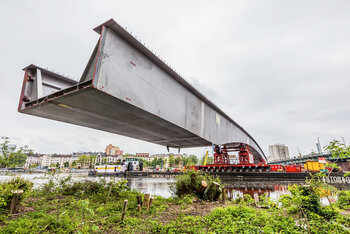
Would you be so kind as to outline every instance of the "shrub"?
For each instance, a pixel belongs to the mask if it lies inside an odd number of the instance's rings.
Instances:
[[[91,181],[85,180],[87,181],[82,181],[76,182],[69,184],[65,184],[65,185],[61,190],[62,194],[65,195],[73,195],[77,196],[84,195],[91,195],[95,194],[109,192],[110,190],[110,195],[117,196],[123,191],[130,190],[130,188],[126,186],[127,181],[126,180],[122,180],[115,182],[113,181],[108,183],[107,184],[105,180],[101,180],[100,182]]]
[[[337,206],[342,209],[349,209],[350,207],[350,190],[346,191],[341,191],[338,193]]]
[[[13,196],[13,191],[16,190],[23,190],[24,194],[20,197],[22,198],[25,194],[26,195],[28,191],[30,191],[33,186],[33,183],[28,180],[23,179],[23,178],[18,176],[11,179],[2,183],[0,183],[0,209],[4,209],[7,208]]]
[[[207,190],[212,186],[213,182],[221,183],[220,179],[218,177],[203,173],[203,172],[191,170],[192,171],[187,171],[182,174],[178,176],[177,176],[175,185],[173,189],[173,192],[179,197],[185,196],[186,195],[190,195],[199,197],[206,200],[214,200],[215,198],[215,194],[219,193],[220,191],[220,187],[211,193],[205,192],[203,196],[196,194],[200,186],[202,181],[206,181],[207,185]]]

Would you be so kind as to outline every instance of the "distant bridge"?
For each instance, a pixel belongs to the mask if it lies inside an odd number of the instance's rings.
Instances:
[[[193,87],[171,68],[112,19],[93,29],[101,35],[79,82],[34,65],[30,65],[24,69],[25,73],[18,109],[19,112],[110,132],[151,142],[169,147],[180,148],[206,146],[214,144],[221,145],[234,145],[245,144],[249,145],[256,163],[266,161],[266,157],[260,147],[250,134],[202,94]]]
[[[308,161],[318,161],[319,156],[320,157],[324,158],[328,161],[335,162],[347,161],[350,160],[350,158],[347,158],[343,159],[339,157],[332,157],[332,155],[328,153],[324,154],[320,154],[306,155],[299,157],[282,160],[270,162],[270,164],[290,165],[293,164],[303,164]]]

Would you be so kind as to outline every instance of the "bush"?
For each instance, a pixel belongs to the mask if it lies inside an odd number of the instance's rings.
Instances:
[[[349,209],[350,207],[350,190],[346,191],[341,191],[338,193],[337,206],[342,209]]]
[[[26,195],[28,191],[30,191],[33,186],[33,183],[28,180],[22,179],[24,178],[17,176],[19,177],[15,177],[8,181],[1,183],[0,184],[0,209],[4,209],[7,208],[13,196],[13,191],[16,190],[23,190],[24,194],[20,197],[22,198],[25,194]]]
[[[122,180],[115,182],[114,181],[107,183],[104,179],[99,182],[90,181],[86,180],[87,181],[82,181],[71,183],[73,184],[67,183],[64,187],[60,189],[62,194],[65,195],[73,195],[77,196],[84,195],[91,195],[95,194],[109,192],[110,190],[110,195],[117,196],[121,193],[119,192],[130,190],[130,188],[126,186],[127,181],[126,180]]]
[[[308,212],[309,211],[318,214],[322,213],[321,212],[321,206],[320,197],[319,197],[311,186],[300,185],[296,185],[290,190],[293,197],[299,198],[299,202],[297,202],[304,210]]]
[[[221,183],[220,179],[218,177],[203,173],[203,172],[191,170],[191,171],[184,172],[184,173],[178,176],[177,176],[175,185],[173,189],[173,192],[179,197],[186,196],[184,195],[189,195],[196,196],[205,200],[214,200],[215,198],[215,194],[219,193],[221,191],[220,187],[211,193],[205,192],[203,196],[196,194],[200,186],[202,181],[206,181],[207,185],[207,190],[212,186],[213,182]]]

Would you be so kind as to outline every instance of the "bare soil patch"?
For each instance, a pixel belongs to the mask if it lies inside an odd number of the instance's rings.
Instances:
[[[203,216],[211,212],[214,208],[219,207],[224,207],[228,206],[228,204],[224,204],[217,202],[198,202],[198,201],[191,204],[181,205],[184,207],[180,207],[182,206],[178,204],[170,204],[168,209],[161,214],[158,218],[158,221],[162,223],[167,223],[170,221],[175,219],[181,215],[199,216]],[[186,209],[181,209],[184,208]]]

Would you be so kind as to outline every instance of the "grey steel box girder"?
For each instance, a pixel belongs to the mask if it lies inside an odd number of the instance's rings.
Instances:
[[[100,34],[100,38],[95,48],[79,82],[74,81],[36,66],[31,65],[26,68],[19,107],[19,111],[25,113],[115,133],[163,145],[177,148],[206,146],[212,143],[221,145],[228,144],[244,143],[249,145],[257,161],[266,160],[263,152],[254,139],[240,126],[187,82],[124,29],[112,19],[94,29]],[[29,96],[30,100],[24,99]]]

